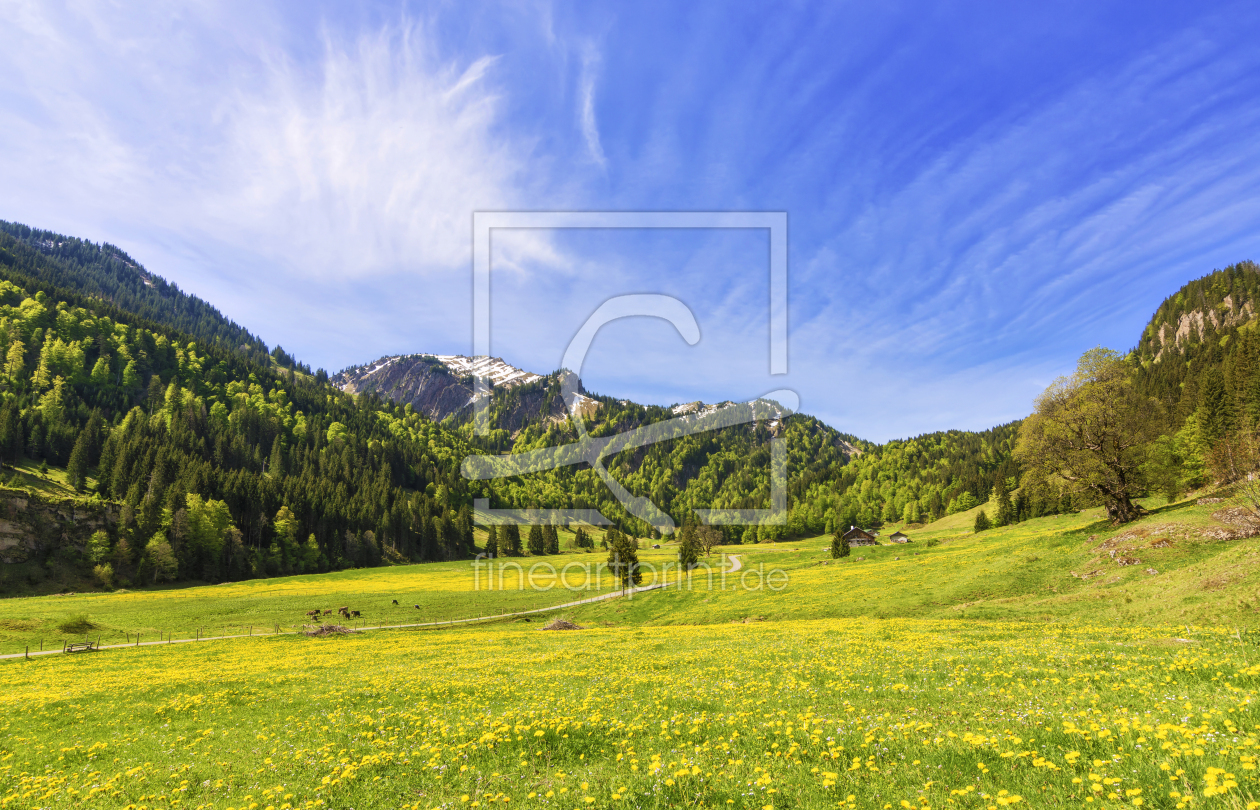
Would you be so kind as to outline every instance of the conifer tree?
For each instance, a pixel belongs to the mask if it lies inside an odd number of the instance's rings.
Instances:
[[[274,440],[272,446],[268,464],[268,472],[274,479],[284,475],[284,464],[282,446],[280,437],[277,435]]]
[[[165,397],[165,388],[159,375],[155,373],[150,378],[146,398],[149,413],[151,414],[157,411],[163,406]]]
[[[838,528],[832,535],[830,550],[833,559],[837,559],[849,556],[851,552],[850,545],[842,528]]]
[[[550,554],[560,554],[558,535],[555,526],[548,524],[543,527],[545,553]]]
[[[499,556],[498,547],[498,536],[497,527],[492,523],[488,529],[484,553],[491,558]]]
[[[77,492],[81,492],[84,487],[88,465],[90,439],[87,428],[79,433],[72,450],[67,468],[67,477],[69,485]]]
[[[974,532],[978,533],[987,530],[992,527],[990,521],[984,510],[982,510],[976,515],[974,526]]]
[[[1235,419],[1233,397],[1226,387],[1224,378],[1219,368],[1211,367],[1202,375],[1199,392],[1200,425],[1206,439],[1211,443],[1217,442],[1233,430]]]
[[[689,520],[682,528],[679,533],[680,539],[678,553],[678,560],[683,570],[688,571],[694,568],[699,562],[699,548],[696,535],[696,526]]]
[[[1013,512],[1011,500],[1008,492],[1005,480],[999,477],[993,488],[993,499],[997,506],[994,524],[999,527],[1008,525],[1013,522]]]
[[[506,547],[502,549],[506,556],[522,556],[522,547],[519,526],[515,524],[509,524],[504,527],[503,531],[506,541]]]
[[[609,545],[608,565],[610,570],[623,590],[639,584],[642,579],[637,552],[637,543],[616,529],[611,529],[605,534]]]
[[[543,534],[541,527],[537,524],[532,524],[529,531],[528,538],[528,550],[531,556],[542,556],[545,552],[545,548]]]
[[[0,462],[7,462],[11,463],[16,461],[18,454],[15,450],[20,441],[21,430],[20,419],[16,412],[16,407],[11,400],[6,402],[0,412]]]

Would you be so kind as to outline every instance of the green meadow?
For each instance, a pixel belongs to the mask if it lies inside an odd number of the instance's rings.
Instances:
[[[827,538],[716,549],[701,568],[665,589],[536,614],[437,628],[398,628],[313,638],[300,634],[306,609],[351,606],[369,626],[458,619],[551,606],[614,590],[607,573],[580,590],[528,587],[511,567],[501,589],[465,560],[174,589],[11,599],[0,602],[1,652],[20,652],[35,638],[49,646],[88,633],[109,641],[274,629],[285,634],[0,660],[6,687],[0,699],[0,807],[101,807],[230,809],[496,807],[771,807],[982,808],[1102,805],[1255,808],[1260,660],[1255,617],[1257,539],[1220,540],[1219,505],[1182,501],[1116,530],[1095,511],[1044,518],[976,534],[966,513],[908,531],[913,543],[854,548],[847,559],[831,560]],[[593,573],[605,556],[599,550],[509,561]],[[641,549],[641,561],[662,568],[676,552]],[[585,629],[550,633],[541,627],[557,616]]]

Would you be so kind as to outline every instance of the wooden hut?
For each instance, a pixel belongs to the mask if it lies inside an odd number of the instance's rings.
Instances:
[[[900,531],[896,531],[889,538],[890,542],[903,544],[912,542],[909,537]]]
[[[855,526],[851,526],[850,530],[845,532],[843,536],[850,546],[871,546],[878,545],[874,534]]]

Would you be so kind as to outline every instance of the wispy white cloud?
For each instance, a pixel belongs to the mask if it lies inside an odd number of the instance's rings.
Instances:
[[[1010,38],[992,38],[965,13],[907,27],[906,12],[869,6],[770,15],[723,5],[659,7],[646,16],[621,7],[507,0],[490,12],[443,5],[432,17],[409,18],[392,7],[325,8],[323,28],[284,5],[70,6],[9,1],[0,37],[0,216],[120,244],[150,266],[316,364],[335,366],[395,351],[467,351],[470,345],[470,237],[474,210],[787,210],[790,214],[792,373],[786,381],[766,373],[764,247],[736,240],[717,248],[703,237],[658,252],[599,233],[573,237],[535,230],[494,236],[495,351],[546,370],[578,324],[609,295],[646,291],[675,293],[698,311],[703,341],[687,348],[655,323],[619,323],[597,341],[589,366],[600,391],[652,401],[736,398],[787,383],[800,391],[805,409],[870,439],[954,426],[981,427],[1025,414],[1036,390],[1096,342],[1126,348],[1156,304],[1187,278],[1260,252],[1260,153],[1256,58],[1235,18],[1206,14],[1142,26],[1105,16],[1092,44],[1028,11],[1002,10]]]
[[[7,179],[0,197],[0,217],[121,244],[156,272],[203,296],[268,340],[303,350],[313,363],[337,366],[376,353],[422,349],[466,351],[472,211],[522,208],[546,182],[528,130],[504,122],[505,77],[497,51],[451,49],[440,42],[429,19],[408,19],[299,31],[271,5],[67,9],[36,3],[17,5],[0,37],[0,84],[8,88],[0,109],[0,170]],[[562,266],[542,232],[530,241],[531,255]]]
[[[306,70],[281,54],[269,63],[257,86],[241,88],[223,106],[224,145],[208,180],[215,191],[206,197],[206,212],[220,231],[248,239],[279,263],[297,263],[307,275],[368,275],[405,268],[424,272],[466,270],[469,253],[472,210],[509,208],[518,203],[516,192],[525,161],[521,147],[498,128],[498,92],[490,80],[495,58],[485,55],[465,66],[442,62],[422,25],[410,24],[406,28],[366,34],[346,45],[328,36],[317,70]],[[284,234],[284,240],[271,243],[267,234]]]
[[[595,109],[595,88],[601,62],[600,56],[593,43],[586,43],[582,49],[579,95],[580,111],[579,116],[581,129],[590,158],[601,167],[607,167],[607,159],[602,146]]]
[[[0,74],[20,88],[19,102],[6,105],[0,138],[9,166],[30,182],[27,191],[7,194],[8,215],[23,218],[49,201],[49,182],[62,194],[60,220],[77,209],[88,217],[106,194],[127,207],[131,219],[146,219],[171,231],[249,249],[279,270],[299,271],[304,278],[362,276],[408,270],[432,273],[467,269],[472,210],[519,207],[531,143],[503,126],[495,54],[446,56],[423,21],[410,20],[356,34],[326,31],[317,57],[300,59],[277,45],[285,40],[277,30],[256,40],[239,40],[227,15],[189,11],[184,19],[158,12],[80,17],[81,25],[51,25],[56,10],[22,6],[22,33],[6,43]],[[108,61],[108,82],[89,77]],[[84,187],[95,192],[85,198],[73,193]],[[110,58],[118,50],[137,57]]]

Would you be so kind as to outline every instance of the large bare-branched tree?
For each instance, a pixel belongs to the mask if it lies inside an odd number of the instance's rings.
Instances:
[[[1144,490],[1141,469],[1147,447],[1158,431],[1157,404],[1133,389],[1130,367],[1118,353],[1101,347],[1090,350],[1081,357],[1075,375],[1058,379],[1037,398],[1035,412],[1021,424],[1015,456],[1032,475],[1062,482],[1067,488],[1080,492],[1091,492],[1101,498],[1113,523],[1124,523],[1137,518],[1142,510],[1132,501]]]

